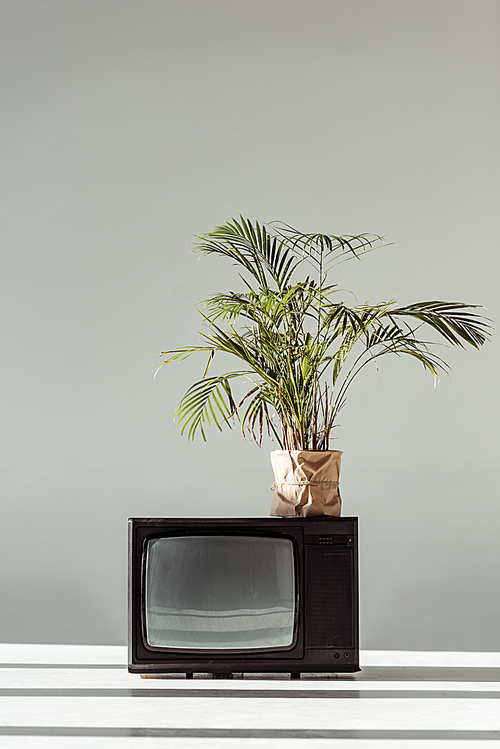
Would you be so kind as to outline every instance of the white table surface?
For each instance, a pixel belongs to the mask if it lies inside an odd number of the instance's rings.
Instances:
[[[180,676],[162,679],[145,679],[127,673],[125,646],[89,646],[0,644],[0,747],[119,749],[195,748],[296,749],[308,748],[392,749],[500,747],[500,653],[442,653],[395,651],[361,651],[361,673],[345,675],[304,675],[301,681],[290,681],[288,675],[237,675],[231,680],[213,680],[202,674],[189,681]]]

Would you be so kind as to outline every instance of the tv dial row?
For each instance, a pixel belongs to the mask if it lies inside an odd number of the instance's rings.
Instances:
[[[305,536],[305,543],[307,546],[312,545],[347,545],[351,546],[354,544],[354,540],[353,536],[343,534],[327,535],[315,535],[311,534]]]

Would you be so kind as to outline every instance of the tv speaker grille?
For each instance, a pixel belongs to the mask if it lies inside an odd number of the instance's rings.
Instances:
[[[353,558],[351,550],[339,551],[331,549],[327,550],[324,547],[320,549],[307,548],[306,553],[305,600],[306,622],[306,647],[310,649],[339,648],[350,648],[354,647],[353,638]]]

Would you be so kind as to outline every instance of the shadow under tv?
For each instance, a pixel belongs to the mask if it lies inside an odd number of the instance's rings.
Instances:
[[[321,517],[212,518],[129,518],[129,547],[128,626],[129,672],[149,676],[174,673],[212,673],[215,677],[235,673],[289,673],[298,679],[301,673],[343,673],[359,671],[357,517]]]

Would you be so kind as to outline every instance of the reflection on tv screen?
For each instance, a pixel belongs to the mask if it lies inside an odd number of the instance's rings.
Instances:
[[[289,646],[293,643],[296,602],[293,546],[289,539],[258,536],[233,535],[180,536],[160,538],[148,541],[146,553],[146,585],[145,612],[147,644],[151,647],[197,649],[257,649]]]

